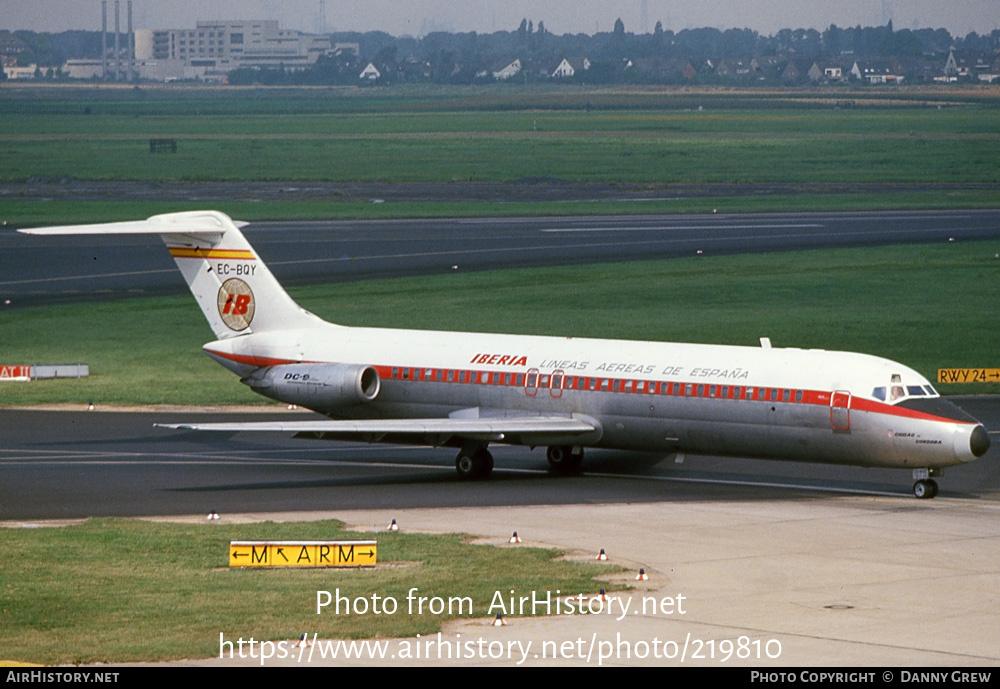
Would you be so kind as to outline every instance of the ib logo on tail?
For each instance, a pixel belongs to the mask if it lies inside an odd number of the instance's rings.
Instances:
[[[242,331],[249,327],[253,319],[255,311],[255,303],[253,293],[248,284],[239,278],[230,278],[223,283],[219,289],[217,302],[220,315],[226,326],[235,331]]]

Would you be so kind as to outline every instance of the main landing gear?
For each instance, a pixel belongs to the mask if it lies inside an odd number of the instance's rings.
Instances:
[[[566,446],[551,446],[547,448],[546,456],[552,470],[557,473],[565,474],[574,473],[579,471],[583,458],[583,449],[578,447]]]
[[[456,470],[461,480],[483,480],[489,477],[494,467],[493,455],[483,445],[482,447],[462,448],[456,459]]]
[[[942,470],[938,469],[914,469],[913,474],[914,483],[913,490],[914,496],[919,499],[930,499],[935,497],[938,493],[938,484],[930,477],[942,475]]]
[[[494,467],[494,461],[492,455],[485,446],[470,446],[461,448],[456,459],[456,470],[461,480],[483,480],[489,477]],[[570,474],[579,471],[583,458],[583,448],[568,446],[552,446],[547,449],[546,456],[553,472],[561,474]]]

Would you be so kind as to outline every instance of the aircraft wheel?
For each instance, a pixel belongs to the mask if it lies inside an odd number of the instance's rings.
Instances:
[[[571,473],[579,470],[583,457],[582,451],[574,452],[572,446],[551,446],[547,448],[546,456],[552,470],[558,473]]]
[[[487,449],[481,449],[471,454],[464,450],[460,452],[456,460],[456,470],[461,480],[478,480],[488,478],[493,470],[494,462],[492,455]]]
[[[919,499],[930,499],[934,497],[938,494],[938,485],[933,479],[926,479],[917,481],[914,485],[913,490],[915,497]]]

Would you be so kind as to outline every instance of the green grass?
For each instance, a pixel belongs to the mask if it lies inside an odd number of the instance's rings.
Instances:
[[[694,133],[615,131],[599,132],[585,131],[550,133],[511,130],[460,132],[444,135],[430,133],[373,135],[363,132],[342,136],[261,137],[220,135],[181,139],[177,154],[149,154],[147,140],[173,132],[150,129],[136,138],[111,135],[37,140],[12,137],[2,139],[5,160],[0,179],[15,181],[36,177],[57,178],[64,176],[87,180],[284,181],[448,182],[453,181],[503,182],[534,177],[586,182],[656,183],[832,183],[887,182],[1000,183],[1000,172],[994,163],[1000,150],[1000,118],[991,111],[983,115],[995,128],[982,134],[929,134],[919,130],[903,137],[879,131],[857,135],[792,133],[773,121],[758,129],[721,133],[710,128]]]
[[[475,181],[500,182],[543,176],[574,181],[649,183],[874,182],[997,183],[1000,179],[995,161],[1000,150],[1000,91],[994,89],[907,91],[849,94],[865,107],[835,111],[831,104],[846,97],[843,90],[803,91],[559,88],[399,88],[358,91],[347,89],[297,89],[281,91],[206,89],[0,89],[0,114],[6,121],[0,136],[0,179],[14,181],[37,177],[71,177],[90,180]],[[149,154],[148,138],[176,137],[180,143],[177,154]]]
[[[470,545],[462,535],[362,534],[345,532],[339,522],[184,525],[101,519],[63,528],[0,529],[0,550],[18,566],[0,567],[0,658],[49,664],[147,661],[218,656],[220,631],[227,639],[292,640],[307,632],[323,638],[391,638],[430,634],[455,615],[409,614],[406,602],[407,592],[415,586],[424,597],[472,597],[472,616],[485,619],[495,592],[531,592],[594,593],[603,586],[592,577],[615,573],[619,568],[556,559],[560,553],[554,550]],[[320,569],[270,570],[228,568],[229,540],[366,539],[377,537],[379,563],[398,566],[343,570]],[[317,591],[337,591],[346,598],[394,597],[400,607],[395,615],[316,613]]]
[[[906,363],[934,381],[938,367],[997,367],[996,327],[1000,314],[1000,243],[978,242],[712,257],[528,270],[510,270],[303,287],[289,291],[304,307],[333,322],[355,325],[752,345],[766,335],[777,345],[867,352]],[[230,404],[263,402],[200,352],[201,344],[213,338],[191,296],[100,303],[0,311],[0,359],[8,363],[89,363],[90,378],[5,384],[0,389],[0,405],[66,402],[108,404]],[[940,385],[944,393],[997,391],[997,386]]]

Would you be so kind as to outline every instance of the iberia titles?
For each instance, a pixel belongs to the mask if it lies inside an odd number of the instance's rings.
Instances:
[[[527,366],[527,357],[522,355],[478,353],[471,359],[470,363],[475,364],[482,364],[506,366]]]
[[[740,367],[727,368],[707,367],[662,366],[648,363],[594,362],[588,361],[554,359],[541,361],[535,368],[542,370],[560,370],[566,372],[574,371],[580,373],[591,372],[598,375],[659,375],[667,377],[682,377],[739,380],[748,378],[749,371]],[[528,367],[527,356],[516,354],[477,353],[471,358],[470,363],[514,367]]]

